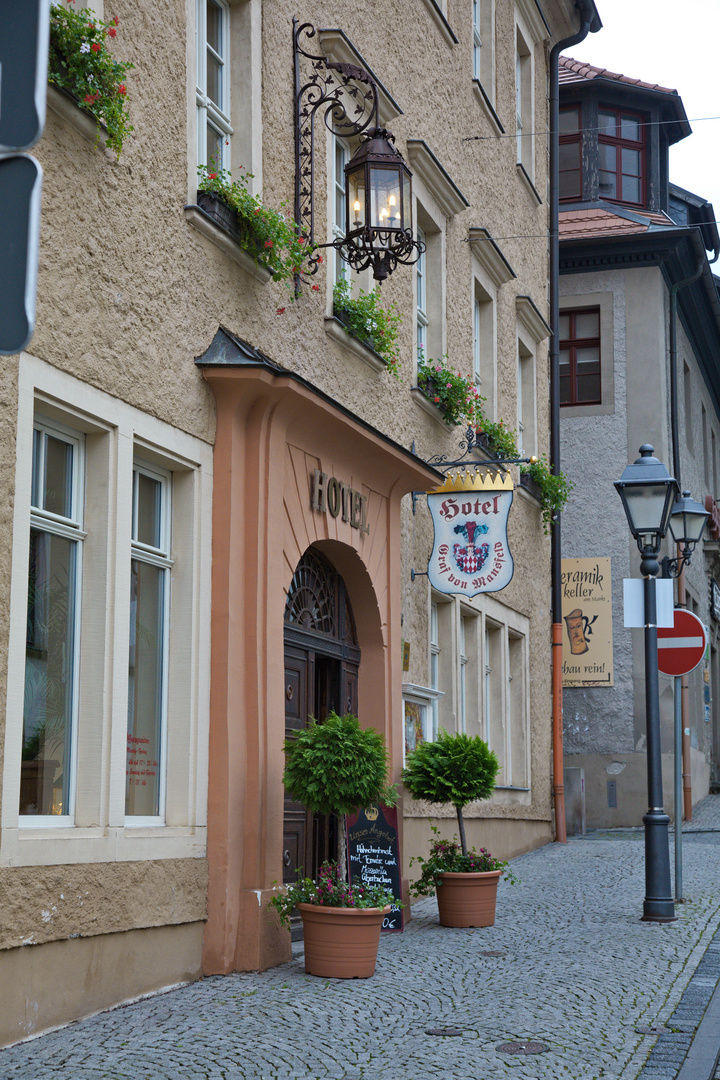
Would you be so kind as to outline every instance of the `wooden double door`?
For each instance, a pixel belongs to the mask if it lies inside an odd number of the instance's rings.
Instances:
[[[286,605],[284,637],[285,704],[285,739],[305,728],[311,716],[322,723],[331,712],[357,714],[357,686],[360,655],[352,612],[342,579],[319,553],[309,549],[296,569]],[[304,876],[313,877],[324,860],[337,858],[337,822],[331,817],[311,813],[304,805],[293,800],[286,790],[284,809],[283,862],[283,882],[291,883],[301,868]]]

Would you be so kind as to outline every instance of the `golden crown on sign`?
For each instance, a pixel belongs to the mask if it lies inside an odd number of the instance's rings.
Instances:
[[[368,820],[373,821],[377,820],[379,813],[377,806],[371,806],[365,810],[365,815]]]
[[[515,487],[508,471],[485,469],[486,470],[477,469],[471,472],[462,471],[452,475],[447,475],[444,484],[437,488],[427,492],[427,494],[454,493],[469,491],[512,491]]]

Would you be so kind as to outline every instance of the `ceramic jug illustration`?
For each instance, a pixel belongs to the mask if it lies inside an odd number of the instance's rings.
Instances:
[[[588,616],[584,615],[581,609],[574,609],[569,615],[565,616],[566,626],[571,648],[571,654],[578,655],[587,652],[589,647],[585,636],[590,622]]]

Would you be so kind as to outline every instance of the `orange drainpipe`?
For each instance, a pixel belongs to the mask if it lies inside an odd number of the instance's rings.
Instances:
[[[567,843],[564,790],[563,720],[562,685],[562,625],[554,622],[552,627],[553,723],[553,785],[555,812],[556,842]]]

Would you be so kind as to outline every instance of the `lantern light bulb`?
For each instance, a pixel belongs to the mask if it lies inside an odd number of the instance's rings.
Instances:
[[[353,207],[355,213],[358,213],[360,210],[360,201],[356,200]]]
[[[388,201],[390,206],[393,207],[396,205],[396,200],[395,196],[391,194]]]

